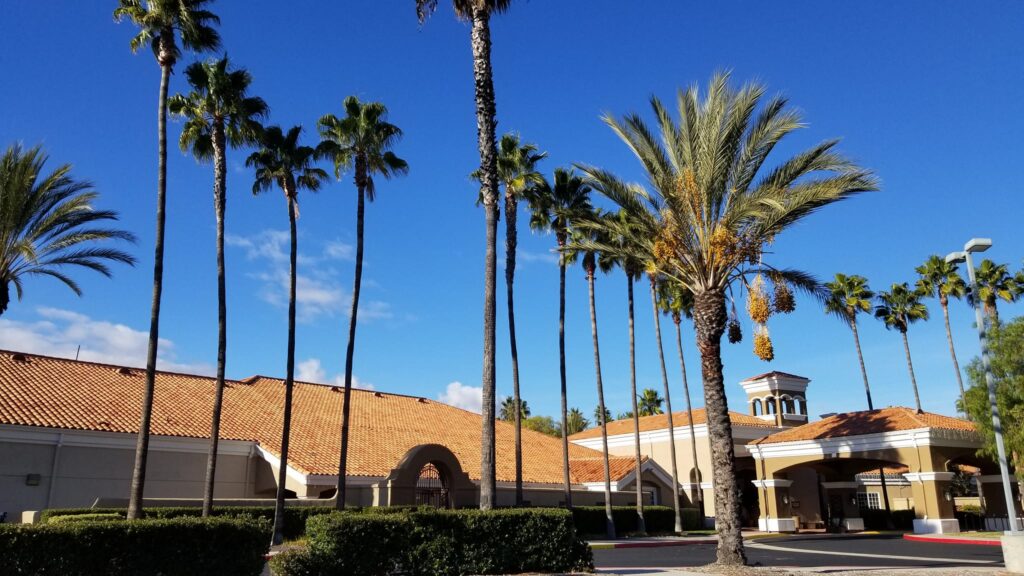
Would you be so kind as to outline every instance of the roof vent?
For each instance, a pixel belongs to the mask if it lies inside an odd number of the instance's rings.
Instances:
[[[379,392],[374,392],[374,396],[378,398],[382,398],[383,396],[383,394]]]
[[[117,373],[121,375],[129,376],[133,375],[133,371],[129,368],[125,367],[121,367],[117,369]]]
[[[341,391],[341,389],[337,386],[331,386],[330,389],[331,391],[336,393]]]
[[[421,398],[417,398],[417,402],[422,403],[427,403],[427,401],[425,398],[419,397]]]
[[[12,360],[19,362],[26,363],[28,363],[28,358],[25,354],[19,353],[13,353],[11,356]]]

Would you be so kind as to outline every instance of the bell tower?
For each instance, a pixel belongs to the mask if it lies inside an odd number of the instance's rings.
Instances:
[[[808,411],[806,397],[806,390],[810,380],[804,377],[777,371],[773,371],[743,380],[740,384],[746,393],[748,398],[749,414],[760,419],[771,422],[780,427],[791,427],[808,423]]]

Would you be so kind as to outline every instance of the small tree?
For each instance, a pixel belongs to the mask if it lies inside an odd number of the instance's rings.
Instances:
[[[1024,396],[1020,392],[1024,387],[1024,317],[1018,317],[1002,326],[994,327],[989,331],[989,348],[992,374],[996,385],[997,399],[1006,448],[1019,477],[1022,476],[1021,455],[1024,455]],[[994,439],[986,379],[981,359],[976,357],[968,365],[966,370],[970,386],[966,392],[966,413],[984,438],[984,445],[980,451],[982,455],[996,458],[997,452]]]

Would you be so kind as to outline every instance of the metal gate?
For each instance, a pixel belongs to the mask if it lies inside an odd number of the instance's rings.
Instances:
[[[428,463],[421,469],[416,488],[416,504],[441,508],[450,508],[448,489],[446,479],[442,474],[440,470],[432,463]]]

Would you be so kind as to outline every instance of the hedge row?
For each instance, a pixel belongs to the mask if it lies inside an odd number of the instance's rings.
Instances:
[[[574,524],[578,532],[588,536],[606,534],[606,514],[604,506],[585,506],[572,508]],[[673,508],[665,506],[644,506],[644,519],[647,533],[674,533],[675,525],[675,517]],[[612,508],[614,524],[619,535],[638,532],[636,508],[632,506],[616,506]],[[684,508],[680,510],[683,530],[694,530],[703,528],[699,511],[692,508]]]
[[[881,530],[892,529],[908,531],[913,530],[913,520],[916,518],[914,509],[904,510],[896,510],[888,513],[883,509],[875,509],[861,508],[860,513],[866,530]]]
[[[393,574],[424,575],[501,574],[532,572],[564,572],[593,569],[591,550],[577,534],[569,511],[560,509],[505,509],[489,511],[467,510],[452,511],[442,510],[409,512],[397,514],[359,514],[335,513],[310,518],[307,528],[308,544],[306,549],[294,550],[274,557],[271,563],[275,576],[339,576],[353,574],[380,576]]]
[[[70,521],[31,525],[0,525],[0,565],[4,574],[34,576],[256,576],[261,573],[270,536],[270,526],[266,521],[253,518],[178,518],[161,520],[115,521]]]

